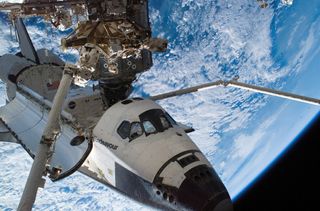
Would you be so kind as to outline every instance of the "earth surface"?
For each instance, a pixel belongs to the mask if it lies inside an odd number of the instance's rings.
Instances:
[[[231,79],[239,75],[239,81],[300,94],[320,99],[319,67],[320,45],[320,0],[268,1],[269,7],[262,10],[256,1],[248,0],[164,0],[160,1],[150,0],[150,17],[154,35],[169,39],[170,44],[167,53],[154,55],[154,65],[150,71],[143,74],[135,84],[134,96],[146,96],[221,79]],[[319,111],[319,107],[272,97],[232,88],[218,88],[165,100],[159,103],[177,120],[193,127],[197,130],[190,135],[213,165],[225,184],[233,200],[234,200],[271,166],[274,161],[290,147]],[[48,181],[44,190],[39,191],[34,210],[150,210],[152,209],[129,199],[78,172],[62,181],[55,183]],[[32,160],[19,145],[0,143],[0,210],[16,210],[31,166]],[[77,52],[70,50],[63,53],[60,49],[60,39],[68,34],[73,30],[59,31],[54,29],[40,18],[29,18],[25,22],[36,48],[46,47],[59,55],[66,61],[75,62],[78,56]],[[19,52],[19,48],[14,35],[10,36],[10,29],[7,14],[0,12],[0,55]],[[5,105],[5,86],[0,81],[0,104]]]

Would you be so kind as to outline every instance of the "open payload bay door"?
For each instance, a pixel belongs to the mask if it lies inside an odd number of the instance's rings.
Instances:
[[[4,131],[6,127],[15,138],[29,154],[33,159],[37,150],[45,127],[47,123],[48,113],[47,109],[32,100],[28,99],[20,94],[18,92],[16,98],[5,106],[0,108],[0,116]],[[92,142],[84,138],[77,138],[77,132],[70,126],[61,122],[61,133],[56,142],[54,148],[54,152],[49,162],[50,166],[50,176],[53,181],[56,181],[72,174],[81,166],[91,151],[92,147]]]

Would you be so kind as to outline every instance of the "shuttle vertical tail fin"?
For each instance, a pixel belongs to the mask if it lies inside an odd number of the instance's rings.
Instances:
[[[17,19],[15,22],[15,27],[18,35],[19,43],[21,50],[22,55],[28,59],[36,63],[39,63],[39,59],[33,44],[27,31],[22,19],[21,18],[17,18]]]

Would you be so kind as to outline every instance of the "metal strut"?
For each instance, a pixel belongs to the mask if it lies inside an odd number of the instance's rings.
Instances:
[[[22,196],[17,211],[27,211],[31,210],[36,198],[38,188],[42,187],[43,189],[45,182],[44,176],[47,176],[48,172],[47,170],[47,166],[50,161],[52,153],[52,148],[54,145],[58,135],[60,132],[60,126],[59,121],[62,110],[62,108],[65,98],[67,95],[75,73],[75,69],[71,68],[72,67],[66,64],[64,71],[61,81],[56,94],[53,101],[52,107],[49,113],[48,121],[43,133],[38,150],[35,156]]]
[[[320,104],[320,99],[317,99],[300,95],[295,94],[287,92],[276,90],[268,88],[251,85],[248,84],[235,81],[230,81],[227,86],[236,87],[234,88],[239,88],[255,92],[265,94],[282,98],[291,100],[319,106]]]
[[[236,79],[228,81],[226,81],[220,80],[192,87],[166,93],[158,95],[152,96],[151,95],[150,99],[155,100],[160,100],[173,97],[195,92],[201,91],[221,86],[227,87],[228,86],[247,90],[255,92],[269,95],[291,100],[319,106],[320,104],[320,99],[317,99],[291,93],[272,89],[248,84],[236,81],[238,80]]]

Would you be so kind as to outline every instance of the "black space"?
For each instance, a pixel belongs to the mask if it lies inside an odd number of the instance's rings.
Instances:
[[[234,207],[235,211],[262,211],[266,210],[271,211],[283,211],[298,210],[305,211],[320,210],[317,203],[320,202],[320,113],[317,118],[310,127],[306,128],[304,133],[292,147],[265,173],[263,177],[259,178],[252,187],[241,195],[234,203]]]

